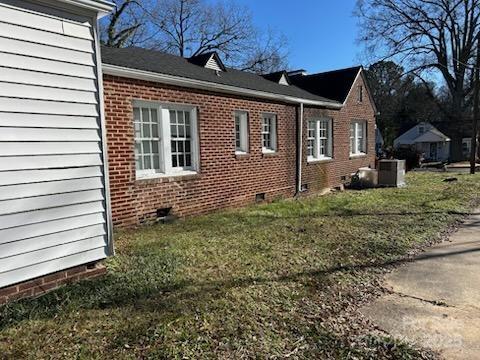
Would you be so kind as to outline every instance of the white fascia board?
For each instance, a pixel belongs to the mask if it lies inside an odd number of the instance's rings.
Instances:
[[[116,66],[115,65],[103,64],[102,67],[104,74],[141,80],[156,82],[165,84],[210,91],[231,94],[281,101],[283,102],[297,104],[303,103],[305,105],[319,106],[334,109],[341,109],[343,105],[339,103],[335,103],[305,99],[290,96],[243,88],[227,85],[175,76]]]
[[[109,1],[101,0],[56,0],[59,2],[72,6],[80,7],[86,9],[96,11],[99,15],[101,17],[108,15],[115,6],[115,4]]]

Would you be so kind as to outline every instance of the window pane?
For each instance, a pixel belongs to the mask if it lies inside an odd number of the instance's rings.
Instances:
[[[140,114],[140,110],[139,108],[135,108],[133,109],[134,113],[134,121],[136,122],[140,122],[141,120]]]
[[[151,121],[155,123],[158,123],[158,114],[157,109],[150,109],[151,113]]]
[[[170,122],[171,124],[175,124],[177,123],[176,118],[176,111],[172,110],[169,111],[170,115]]]
[[[150,124],[144,124],[142,128],[143,128],[142,137],[145,138],[150,138],[151,136],[150,128]]]
[[[157,141],[153,141],[152,144],[152,152],[155,154],[159,154],[159,143]]]
[[[149,122],[151,122],[150,117],[150,112],[148,108],[142,108],[142,120],[144,123]]]
[[[190,114],[189,112],[185,112],[184,114],[185,118],[185,123],[186,125],[190,125]]]
[[[153,158],[153,168],[157,170],[161,169],[160,168],[160,159],[158,155],[154,155]]]
[[[177,120],[178,124],[184,124],[185,122],[184,117],[185,119],[184,112],[182,111],[178,111],[177,114]]]
[[[151,154],[152,150],[151,152],[151,142],[149,141],[144,141],[142,142],[143,148],[143,153],[146,154]]]
[[[152,124],[152,137],[155,138],[159,138],[158,124]]]
[[[177,126],[175,125],[171,125],[170,129],[171,133],[171,137],[177,137]]]
[[[146,156],[143,157],[144,163],[144,169],[152,169],[152,167],[150,155]]]
[[[136,170],[142,170],[142,165],[141,158],[140,156],[136,156],[135,158]]]
[[[187,167],[191,167],[192,166],[191,155],[192,154],[186,154],[186,165]]]
[[[137,156],[142,154],[142,150],[141,143],[137,142],[135,144],[135,155]]]

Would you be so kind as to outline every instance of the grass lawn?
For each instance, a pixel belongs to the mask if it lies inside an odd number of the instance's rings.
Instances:
[[[417,173],[408,175],[408,188],[352,191],[294,201],[284,201],[190,219],[116,234],[117,256],[108,260],[109,274],[104,278],[68,286],[38,299],[23,301],[0,308],[0,358],[26,359],[55,358],[75,359],[172,358],[194,359],[199,358],[390,358],[415,359],[434,355],[397,342],[378,331],[357,313],[357,307],[381,293],[381,279],[387,265],[401,261],[420,248],[437,240],[473,207],[480,197],[480,176],[457,175],[459,181],[448,183],[441,181],[452,174]]]

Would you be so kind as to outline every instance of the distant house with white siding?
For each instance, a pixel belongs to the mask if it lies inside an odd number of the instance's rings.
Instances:
[[[441,132],[431,124],[426,122],[421,122],[394,140],[394,148],[411,148],[422,154],[425,160],[430,161],[448,161],[450,157],[450,138]]]

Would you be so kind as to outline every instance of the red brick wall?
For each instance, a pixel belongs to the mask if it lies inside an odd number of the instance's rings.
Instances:
[[[68,269],[44,276],[18,284],[10,286],[0,289],[0,305],[26,298],[41,296],[62,286],[76,282],[81,280],[97,278],[106,274],[106,268],[100,263],[88,265],[83,265]]]
[[[370,100],[362,75],[357,80],[349,97],[347,98],[345,106],[339,111],[325,110],[309,108],[305,108],[304,114],[303,145],[302,184],[308,184],[309,192],[318,192],[323,190],[341,185],[342,183],[341,176],[347,176],[347,179],[361,167],[375,167],[375,117],[374,108]],[[307,135],[308,119],[323,116],[330,117],[333,121],[333,160],[315,162],[311,163],[307,162]],[[350,124],[352,120],[363,120],[367,121],[367,155],[356,158],[350,158]],[[359,104],[356,89],[358,85],[362,85],[364,89],[363,101]]]
[[[133,226],[156,217],[156,209],[172,207],[173,214],[180,216],[196,215],[223,208],[242,206],[254,202],[256,193],[266,193],[267,201],[279,197],[291,197],[295,194],[296,174],[296,106],[175,87],[156,83],[110,76],[104,76],[105,104],[113,222],[115,226]],[[187,104],[197,106],[200,149],[200,174],[185,177],[136,180],[134,159],[133,100],[141,100]],[[313,190],[339,185],[341,175],[349,174],[361,166],[374,165],[374,131],[373,112],[366,96],[364,104],[356,104],[354,100],[349,100],[347,108],[341,111],[327,111],[328,116],[334,117],[335,131],[334,149],[335,161],[329,164],[304,164],[304,183],[308,182]],[[352,118],[369,119],[369,153],[367,157],[353,161],[349,160],[349,123]],[[273,155],[262,154],[261,141],[261,115],[264,111],[277,113],[278,151]],[[246,110],[249,114],[249,155],[236,157],[234,139],[234,110]],[[308,114],[323,110],[307,109]]]
[[[296,170],[295,149],[296,130],[295,125],[296,109],[292,106],[166,86],[159,84],[116,77],[104,76],[105,104],[113,221],[115,226],[130,226],[155,217],[157,209],[171,207],[174,214],[181,216],[194,215],[222,208],[240,206],[254,202],[256,193],[266,193],[267,200],[279,197],[290,197],[294,195]],[[186,177],[136,180],[134,159],[133,100],[144,100],[187,104],[197,106],[200,149],[200,174]],[[262,155],[261,140],[261,115],[264,111],[278,114],[278,152],[273,155]],[[250,155],[238,157],[235,155],[234,132],[234,111],[239,109],[249,111],[250,145]]]

